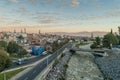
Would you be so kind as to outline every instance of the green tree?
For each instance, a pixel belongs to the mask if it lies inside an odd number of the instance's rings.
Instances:
[[[12,62],[7,52],[2,49],[0,49],[0,72],[4,70],[6,68],[7,68],[12,65]]]
[[[0,46],[4,48],[6,51],[7,49],[7,42],[3,41],[0,41]]]
[[[23,47],[19,46],[18,55],[22,57],[23,56],[27,54],[28,53]]]
[[[120,36],[120,26],[118,26],[118,31]]]
[[[95,40],[97,45],[100,45],[101,41],[100,37],[96,37]]]
[[[96,42],[92,42],[94,43],[89,47],[92,49],[93,49],[97,48],[97,43]]]
[[[17,37],[19,38],[17,39],[23,40],[25,38],[21,35]]]
[[[9,42],[8,46],[7,47],[7,52],[11,54],[15,53],[21,56],[28,54],[27,53],[27,51],[25,49],[14,42]]]
[[[104,47],[111,48],[111,43],[113,45],[117,45],[119,42],[118,38],[113,34],[111,33],[109,33],[105,35],[103,39],[103,45]]]
[[[120,44],[120,25],[118,28],[118,32],[119,34],[116,33],[116,35],[119,40],[119,46]]]
[[[111,34],[113,34],[113,30],[111,28]]]
[[[13,53],[17,53],[19,49],[19,45],[14,42],[9,42],[8,46],[7,47],[7,52],[11,54]]]

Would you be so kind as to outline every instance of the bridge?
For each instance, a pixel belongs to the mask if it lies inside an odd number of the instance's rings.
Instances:
[[[108,56],[108,55],[105,50],[95,49],[88,49],[76,48],[71,48],[70,51],[71,52],[75,53],[77,51],[90,52],[94,55],[96,56],[105,57],[103,56]]]

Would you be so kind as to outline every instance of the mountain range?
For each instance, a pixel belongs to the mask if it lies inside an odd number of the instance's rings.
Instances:
[[[64,32],[54,32],[54,34],[60,35],[64,35],[77,36],[90,37],[91,37],[92,34],[94,36],[92,37],[97,37],[98,36],[102,37],[109,32],[99,31],[95,31],[91,32],[85,31],[81,31],[83,32],[70,32],[72,33]]]

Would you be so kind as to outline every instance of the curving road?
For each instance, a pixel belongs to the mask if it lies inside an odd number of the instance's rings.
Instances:
[[[25,74],[20,77],[17,79],[15,80],[34,80],[37,76],[38,75],[47,67],[47,59],[44,60],[38,64],[32,69]],[[62,51],[66,48],[71,48],[71,44],[69,43],[65,45],[61,48],[55,52],[55,53],[48,57],[48,64],[50,64],[58,55],[62,53]]]
[[[13,69],[20,67],[26,66],[34,63],[44,58],[50,54],[45,54],[47,55],[38,55],[37,57],[29,59],[29,60],[24,63],[20,65],[18,65],[15,63],[14,62],[13,66],[10,67],[5,70],[5,71]]]

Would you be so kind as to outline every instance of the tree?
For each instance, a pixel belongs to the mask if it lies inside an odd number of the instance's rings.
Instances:
[[[14,42],[9,42],[8,46],[7,47],[7,52],[11,54],[15,53],[21,56],[24,55],[28,54],[27,53],[27,51],[25,49]]]
[[[7,68],[12,65],[12,62],[9,56],[8,57],[8,53],[2,49],[0,49],[0,72],[4,70],[6,68]]]
[[[101,41],[100,37],[96,37],[96,39],[95,40],[97,45],[100,45]]]
[[[95,42],[89,47],[92,49],[98,48],[97,47],[97,43]]]
[[[96,37],[94,42],[93,43],[90,47],[91,49],[100,48],[100,45],[101,41],[100,37]]]
[[[116,34],[116,35],[119,40],[119,44],[120,46],[120,25],[118,28],[118,32],[119,34]]]
[[[118,28],[119,36],[120,34],[120,25]]]
[[[3,41],[0,41],[0,46],[4,48],[6,51],[7,49],[7,42]]]
[[[105,35],[103,39],[103,46],[109,48],[111,48],[111,45],[117,45],[119,42],[118,38],[113,34],[111,33],[109,33]]]
[[[8,46],[7,47],[7,52],[11,54],[16,53],[17,53],[19,49],[19,45],[14,42],[9,42]]]
[[[111,28],[111,34],[113,34],[113,30]]]
[[[19,38],[17,39],[23,40],[25,38],[21,35],[17,37]]]
[[[19,46],[19,49],[17,54],[22,57],[22,56],[27,54],[28,53],[23,47]]]

